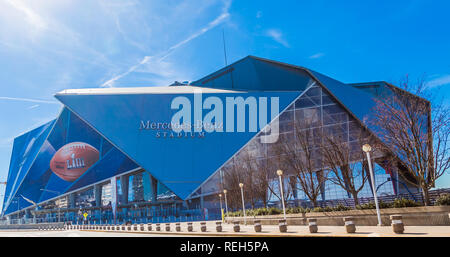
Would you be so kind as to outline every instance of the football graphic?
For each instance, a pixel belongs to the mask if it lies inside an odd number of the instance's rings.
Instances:
[[[66,181],[72,182],[77,179],[95,163],[99,160],[99,151],[94,147],[86,143],[82,142],[74,142],[65,145],[62,147],[55,153],[50,161],[50,168],[57,176]]]

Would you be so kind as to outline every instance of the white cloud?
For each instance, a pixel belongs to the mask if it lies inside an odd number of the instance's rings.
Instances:
[[[39,104],[35,104],[37,105],[33,105],[27,108],[28,109],[34,109],[40,106]]]
[[[323,53],[317,53],[315,54],[310,56],[309,58],[312,59],[317,59],[322,57],[326,55]]]
[[[446,85],[450,85],[450,75],[445,75],[434,79],[430,81],[425,85],[429,88],[431,88],[438,87]]]
[[[266,31],[266,35],[270,37],[275,41],[286,47],[289,47],[289,45],[287,41],[283,38],[283,35],[281,31],[277,29],[270,29]]]
[[[26,20],[27,20],[29,24],[38,29],[45,29],[49,26],[47,24],[41,16],[36,12],[30,8],[20,0],[6,0],[6,3],[10,4],[13,7],[17,10],[21,12],[26,16]]]
[[[159,75],[168,77],[170,75],[174,75],[169,71],[168,73],[167,69],[170,65],[165,59],[172,54],[175,50],[207,32],[218,25],[224,22],[229,16],[229,8],[231,4],[231,0],[226,0],[224,4],[221,14],[202,28],[189,36],[185,39],[173,45],[164,51],[160,53],[150,56],[145,56],[136,64],[130,67],[124,72],[120,74],[113,77],[102,84],[101,87],[113,87],[115,82],[120,79],[135,71],[143,65],[148,64],[147,67],[155,68],[154,71],[159,73]]]

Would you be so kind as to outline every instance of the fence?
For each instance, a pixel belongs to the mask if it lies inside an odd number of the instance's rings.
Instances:
[[[390,203],[397,199],[403,198],[415,201],[419,203],[423,203],[423,197],[421,193],[417,193],[413,194],[409,194],[387,195],[377,196],[378,200],[386,203]],[[354,200],[355,199],[349,198],[345,199],[339,199],[322,201],[318,201],[318,206],[323,207],[331,207],[339,205],[350,207],[355,207]],[[440,189],[430,190],[429,194],[430,198],[431,205],[435,205],[434,204],[439,196],[444,193],[450,193],[450,187],[445,189]],[[288,205],[291,207],[296,207],[300,206],[306,208],[312,208],[313,204],[308,201],[301,201],[297,202],[292,202]],[[374,202],[374,197],[364,197],[362,198],[358,198],[360,205],[372,202]]]

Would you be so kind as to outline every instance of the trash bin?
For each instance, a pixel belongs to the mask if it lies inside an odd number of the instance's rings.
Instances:
[[[239,226],[240,222],[238,221],[233,221],[233,228],[234,232],[240,232],[240,224]]]
[[[352,217],[344,217],[343,219],[345,224],[346,232],[349,233],[355,233],[356,231],[356,227],[354,222],[354,218]]]
[[[257,219],[258,220],[254,220],[254,228],[255,232],[261,232],[262,230],[261,221]]]
[[[308,224],[310,233],[316,233],[318,232],[317,219],[315,218],[308,218]]]
[[[217,223],[216,221],[216,231],[218,232],[222,232],[222,222],[218,221]]]
[[[404,231],[404,225],[402,219],[402,215],[392,215],[390,216],[391,224],[392,228],[394,233],[398,234],[402,234]]]
[[[282,234],[283,233],[287,232],[287,223],[285,219],[280,219],[279,222],[279,230]]]
[[[201,232],[206,232],[206,222],[200,222],[201,228]]]

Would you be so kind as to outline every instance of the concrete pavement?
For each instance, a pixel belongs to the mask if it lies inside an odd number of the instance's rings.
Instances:
[[[165,224],[161,222],[161,231],[155,231],[155,224],[153,224],[153,231],[99,231],[89,230],[95,233],[100,233],[104,234],[110,233],[126,235],[131,234],[142,236],[152,235],[159,236],[241,236],[274,237],[349,237],[450,237],[450,226],[405,226],[405,230],[403,234],[395,234],[392,230],[391,226],[356,226],[356,233],[347,234],[344,226],[319,226],[318,233],[310,234],[308,226],[288,226],[288,231],[285,233],[280,233],[277,225],[262,225],[262,231],[258,233],[254,232],[254,225],[240,225],[240,232],[233,232],[233,224],[222,224],[222,232],[216,232],[216,226],[215,221],[207,221],[207,232],[201,232],[200,222],[193,222],[193,232],[187,232],[187,222],[181,222],[181,232],[175,232],[175,223],[171,223],[171,232],[165,232]],[[144,228],[147,230],[147,224]]]

